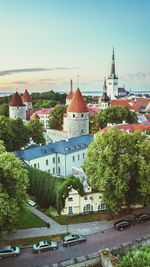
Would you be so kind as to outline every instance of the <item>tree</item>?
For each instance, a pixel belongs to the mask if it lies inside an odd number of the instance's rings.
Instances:
[[[94,141],[89,147],[87,154],[87,159],[84,165],[85,172],[89,178],[90,183],[92,187],[99,190],[103,190],[103,199],[108,205],[111,210],[114,211],[120,210],[124,202],[127,204],[136,203],[139,201],[143,202],[143,196],[148,196],[149,185],[146,186],[146,182],[148,178],[148,172],[144,175],[141,163],[142,156],[141,149],[144,154],[145,141],[147,144],[146,136],[139,132],[129,134],[116,128],[112,128],[106,133],[98,136]],[[139,170],[143,173],[143,178]],[[145,161],[144,165],[147,170]],[[146,188],[146,191],[142,191]]]
[[[66,106],[62,105],[56,105],[54,109],[52,111],[49,116],[49,125],[50,129],[62,130],[63,120],[63,115],[66,111]]]
[[[130,111],[127,107],[113,106],[110,105],[107,109],[101,110],[98,117],[99,123],[100,128],[103,128],[107,126],[107,123],[116,123],[114,124],[122,123],[124,120],[127,123],[136,123],[138,119],[137,120],[137,116],[135,112]]]
[[[28,185],[28,174],[27,170],[24,169],[23,164],[19,159],[18,159],[11,153],[6,152],[5,147],[4,147],[2,142],[0,142],[0,231],[5,230],[9,231],[16,230],[18,219],[19,214],[25,210],[27,201],[27,193],[26,193]]]
[[[26,125],[27,128],[29,133],[29,136],[33,138],[31,139],[37,144],[45,144],[45,140],[44,135],[45,130],[42,123],[37,119],[33,119],[33,120],[28,121]]]
[[[29,139],[29,133],[27,128],[24,124],[21,118],[17,118],[15,119],[9,119],[10,121],[11,129],[13,137],[12,140],[12,149],[11,147],[10,151],[13,151],[21,149],[21,147],[23,147],[28,143]]]
[[[89,117],[89,131],[92,135],[93,134],[99,131],[99,127],[98,116],[97,114],[92,115],[94,114],[90,114]]]
[[[4,116],[0,116],[0,140],[2,140],[3,141],[7,151],[12,151],[13,149],[13,141],[12,143],[13,138],[13,134],[11,126],[10,119]]]
[[[2,116],[3,115],[7,117],[9,116],[9,107],[7,103],[4,103],[0,105],[0,115]]]

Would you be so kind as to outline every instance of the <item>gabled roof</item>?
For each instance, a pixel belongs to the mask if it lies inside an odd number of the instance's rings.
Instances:
[[[72,90],[70,90],[66,98],[67,99],[72,99],[74,94]]]
[[[40,146],[36,145],[25,149],[23,150],[15,151],[14,154],[18,157],[23,160],[29,161],[38,158],[48,156],[55,153],[66,154],[74,153],[74,152],[82,150],[88,147],[89,145],[92,141],[94,137],[93,135],[81,135],[83,136],[74,137],[67,140],[63,140],[53,143],[51,143],[47,145]]]
[[[34,119],[39,119],[39,117],[37,113],[35,111],[31,116],[30,118],[31,120]]]
[[[12,97],[11,102],[10,100],[9,106],[19,107],[20,106],[25,106],[22,101],[22,99],[20,95],[19,95],[17,91]]]
[[[27,89],[26,88],[24,95],[23,93],[22,99],[24,103],[32,102],[32,98],[29,94]]]
[[[74,94],[73,98],[67,110],[67,112],[77,112],[75,113],[89,112],[88,109],[88,108],[84,100],[79,88],[78,88]]]
[[[115,100],[111,100],[111,105],[114,106],[119,106],[126,107],[130,109],[131,109],[131,105],[125,100],[121,99],[113,99]]]

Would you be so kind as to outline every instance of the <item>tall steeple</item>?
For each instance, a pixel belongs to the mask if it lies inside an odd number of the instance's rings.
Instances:
[[[115,60],[114,47],[113,48],[112,58],[111,69],[110,74],[110,78],[117,78],[115,71]]]
[[[69,106],[72,100],[74,94],[73,91],[73,83],[71,78],[70,83],[70,90],[66,98],[66,105]]]
[[[106,76],[104,79],[103,94],[100,98],[100,109],[104,109],[107,108],[110,103],[110,99],[107,94],[107,89],[106,80]]]
[[[115,71],[115,59],[114,46],[113,48],[112,58],[111,67],[110,74],[107,79],[107,92],[108,96],[112,99],[116,98],[118,95],[118,78]]]

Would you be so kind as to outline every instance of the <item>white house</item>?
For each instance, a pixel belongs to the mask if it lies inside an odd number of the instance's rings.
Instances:
[[[72,169],[73,167],[78,168],[80,168],[84,161],[86,157],[86,151],[88,146],[89,146],[93,139],[93,135],[84,135],[72,138],[71,138],[67,140],[62,140],[58,142],[52,143],[45,145],[39,146],[35,145],[25,149],[17,151],[14,152],[15,155],[21,159],[28,165],[50,173],[54,175],[65,177],[72,175]]]

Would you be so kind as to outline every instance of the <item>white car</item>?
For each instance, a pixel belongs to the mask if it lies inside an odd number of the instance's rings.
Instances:
[[[29,205],[33,207],[36,207],[36,203],[33,201],[29,199],[28,202]]]
[[[20,248],[15,246],[8,246],[10,245],[2,247],[0,249],[0,258],[8,257],[13,256],[18,256],[20,253]]]

